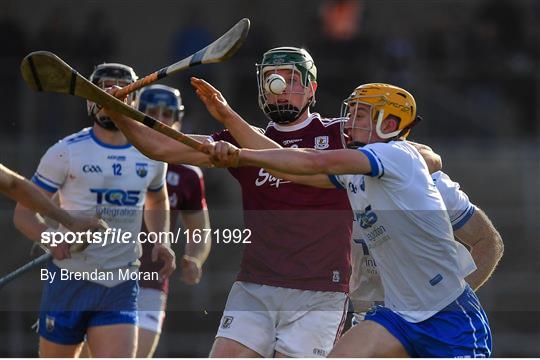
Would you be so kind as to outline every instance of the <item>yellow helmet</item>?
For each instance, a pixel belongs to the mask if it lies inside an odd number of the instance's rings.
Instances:
[[[406,138],[412,127],[417,121],[416,110],[416,103],[414,97],[407,91],[399,87],[393,85],[381,83],[371,83],[358,86],[344,102],[344,110],[347,111],[349,107],[357,103],[365,104],[371,107],[371,120],[376,123],[376,131],[378,136],[383,139],[390,139],[398,136]],[[389,133],[383,133],[381,128],[383,120],[389,116],[394,116],[399,120],[398,129]]]

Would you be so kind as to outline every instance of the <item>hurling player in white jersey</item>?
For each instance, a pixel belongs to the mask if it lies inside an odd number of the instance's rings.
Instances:
[[[481,287],[490,277],[503,254],[503,243],[500,235],[484,212],[469,201],[468,196],[460,188],[459,184],[453,181],[443,171],[438,171],[432,174],[432,178],[439,191],[447,209],[455,237],[468,246],[477,268],[465,278],[474,291]],[[367,244],[358,228],[360,223],[356,222],[353,227],[352,265],[353,269],[350,284],[350,297],[354,310],[353,325],[364,319],[366,312],[375,305],[384,304],[384,290],[375,261],[369,251]]]
[[[122,241],[109,235],[108,242],[92,243],[82,253],[56,255],[47,266],[45,279],[42,270],[43,290],[39,319],[40,357],[77,357],[86,338],[91,355],[97,357],[134,357],[138,340],[136,331],[138,276],[154,276],[167,277],[174,269],[174,254],[167,243],[155,245],[152,258],[162,260],[165,264],[158,274],[138,274],[138,268],[141,249],[138,239],[143,215],[150,231],[168,231],[168,205],[167,192],[164,186],[166,165],[147,158],[129,144],[124,136],[94,103],[88,103],[89,113],[94,121],[93,127],[84,129],[59,141],[45,153],[32,180],[48,198],[58,193],[60,205],[65,210],[99,215],[117,232],[129,235]],[[136,75],[130,67],[121,64],[108,63],[97,66],[89,79],[103,89],[115,85],[124,86],[136,80]],[[48,227],[37,217],[35,212],[19,204],[15,210],[14,221],[18,229],[33,241],[40,241],[43,232],[57,231]],[[67,248],[68,244],[62,243],[58,248]],[[65,232],[61,225],[58,231]]]
[[[49,218],[62,224],[71,231],[84,231],[88,230],[93,231],[106,230],[107,224],[95,216],[74,216],[61,208],[48,197],[41,193],[38,187],[20,175],[1,164],[0,165],[0,192],[29,208]],[[55,248],[52,249],[54,253]]]
[[[343,336],[336,344],[329,356],[350,357],[396,357],[409,356],[432,357],[488,357],[491,353],[491,334],[487,318],[476,296],[464,278],[475,268],[473,259],[463,246],[454,240],[450,221],[443,201],[428,171],[427,165],[415,147],[403,140],[417,121],[415,99],[403,89],[387,84],[366,84],[357,87],[346,101],[348,135],[361,146],[356,149],[321,151],[310,149],[283,149],[261,150],[239,149],[230,144],[222,142],[209,144],[206,150],[210,152],[217,166],[258,166],[295,175],[329,174],[311,177],[305,182],[322,187],[333,186],[346,189],[362,235],[377,265],[385,293],[384,304],[366,315],[366,319]]]

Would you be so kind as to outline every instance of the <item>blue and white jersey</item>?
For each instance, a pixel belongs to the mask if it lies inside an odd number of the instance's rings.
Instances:
[[[467,194],[460,190],[460,186],[459,183],[452,181],[448,175],[440,170],[432,174],[432,178],[440,193],[446,206],[451,223],[454,230],[458,230],[471,218],[475,211],[476,207],[469,200]]]
[[[367,156],[371,164],[372,172],[369,176],[359,175],[339,175],[330,177],[337,186],[346,189],[354,212],[355,223],[353,241],[361,245],[358,250],[371,254],[379,272],[383,284],[385,306],[398,313],[406,320],[412,322],[423,321],[442,309],[462,294],[466,285],[464,278],[466,273],[470,273],[475,267],[472,257],[464,247],[454,240],[451,224],[444,202],[428,171],[425,161],[412,145],[401,141],[371,144],[359,149]]]
[[[367,246],[358,228],[360,226],[357,220],[353,225],[353,234],[351,252],[351,260],[352,270],[350,282],[350,297],[356,313],[363,313],[367,311],[375,305],[384,303],[384,290],[375,261],[371,255]],[[471,217],[474,213],[476,207],[469,200],[467,194],[462,191],[458,183],[454,182],[443,171],[439,171],[432,174],[431,176],[441,195],[449,216],[453,229],[456,230],[462,227]],[[458,251],[463,252],[462,258],[466,265],[463,267],[463,276],[466,276],[476,270],[476,266],[468,261],[467,249],[458,243]]]
[[[99,214],[112,228],[131,233],[130,243],[91,244],[84,252],[72,254],[71,258],[54,262],[59,267],[74,271],[108,270],[136,266],[141,255],[141,248],[136,236],[141,230],[143,207],[147,191],[159,191],[165,183],[166,164],[149,159],[129,144],[122,146],[114,146],[105,144],[98,139],[91,128],[86,128],[81,131],[65,138],[54,145],[45,153],[32,180],[39,186],[50,192],[58,192],[61,207],[69,211],[83,211]],[[113,286],[120,282],[97,282],[107,286]]]

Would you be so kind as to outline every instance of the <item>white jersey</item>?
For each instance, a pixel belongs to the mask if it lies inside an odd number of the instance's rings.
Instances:
[[[35,183],[49,192],[58,192],[61,208],[70,211],[83,211],[97,214],[107,222],[111,228],[131,233],[130,243],[91,244],[87,249],[80,253],[73,253],[70,259],[54,260],[57,266],[73,271],[109,270],[137,266],[142,252],[137,236],[141,229],[144,202],[147,191],[159,191],[165,183],[166,164],[149,159],[129,144],[122,146],[111,146],[98,140],[91,128],[86,128],[81,131],[65,138],[54,145],[45,153],[33,178]],[[113,286],[120,281],[97,281],[108,286]]]
[[[448,175],[441,171],[438,171],[432,174],[432,178],[440,193],[446,206],[453,230],[459,230],[470,218],[474,213],[476,208],[469,200],[467,194],[460,190],[460,186],[459,183],[452,181]]]
[[[474,269],[474,261],[464,247],[454,240],[450,220],[441,196],[428,172],[424,159],[412,145],[402,141],[371,144],[359,149],[370,159],[372,170],[371,176],[355,175],[345,175],[331,176],[335,184],[346,189],[353,209],[357,234],[352,241],[359,243],[364,243],[376,264],[379,270],[384,290],[384,305],[399,314],[407,321],[418,322],[427,319],[456,299],[463,291],[465,287],[464,274]]]
[[[350,284],[350,298],[354,307],[355,312],[365,312],[375,305],[384,304],[384,292],[382,282],[375,261],[369,252],[367,245],[363,239],[359,229],[359,224],[356,220],[353,226],[353,234],[351,252],[351,260],[352,270]],[[441,195],[449,216],[453,229],[456,230],[462,227],[471,217],[475,211],[475,206],[469,200],[467,194],[460,190],[459,184],[451,180],[443,171],[438,171],[431,175],[431,176]],[[463,276],[466,276],[477,269],[473,265],[467,262],[468,254],[462,253],[463,258],[470,267],[465,267]],[[468,251],[462,248],[461,244],[458,244],[458,248],[462,251]]]

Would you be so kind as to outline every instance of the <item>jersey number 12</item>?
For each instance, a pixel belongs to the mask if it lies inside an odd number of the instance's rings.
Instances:
[[[120,163],[114,163],[112,166],[113,170],[113,174],[116,176],[120,176],[123,174],[121,173],[122,167]]]

